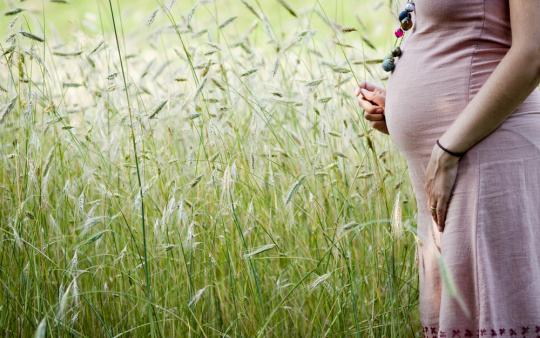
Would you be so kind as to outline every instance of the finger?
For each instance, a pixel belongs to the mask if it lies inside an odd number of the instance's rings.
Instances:
[[[371,101],[372,101],[375,96],[375,92],[373,91],[367,90],[363,88],[360,88],[360,92],[365,99]]]
[[[377,88],[370,84],[368,85],[364,84],[366,83],[362,83],[356,88],[355,89],[355,95],[357,96],[361,95],[361,92],[362,90],[373,91],[377,90]]]
[[[368,101],[361,98],[359,98],[358,101],[359,105],[368,113],[373,114],[377,113],[381,113],[383,112],[383,108],[375,105]]]
[[[371,121],[384,121],[385,119],[385,118],[384,114],[380,114],[380,113],[373,114],[365,113],[364,116],[365,119]]]
[[[426,194],[427,197],[428,207],[432,205],[431,202],[431,180],[427,179],[425,182],[424,186],[424,190]]]
[[[380,89],[378,88],[374,90],[374,95],[378,98],[379,98],[378,104],[382,106],[385,106],[386,92],[384,89]]]
[[[378,130],[381,131],[387,130],[386,127],[386,122],[384,121],[370,121],[370,124],[373,128]]]
[[[364,85],[363,87],[361,83],[356,89],[355,87],[354,93],[356,97],[357,95],[357,97],[361,95],[361,90],[366,88],[365,87]]]
[[[365,99],[370,101],[380,106],[384,106],[385,104],[385,98],[381,91],[369,91],[361,88],[360,91],[362,95]]]
[[[446,197],[442,197],[437,203],[437,216],[439,231],[443,232],[444,231],[447,208],[447,204],[448,200]]]
[[[381,132],[385,134],[390,135],[390,132],[387,125],[385,124],[379,128],[377,129]]]
[[[370,102],[361,98],[358,98],[358,104],[366,111],[372,113],[374,113],[377,106]]]
[[[439,228],[439,232],[440,230],[438,223],[438,217],[436,209],[437,211],[437,205],[431,205],[430,208],[430,212],[432,216],[433,219],[437,225],[437,227]],[[435,208],[435,210],[433,210],[432,206],[436,207]]]
[[[434,211],[433,207],[437,208],[436,207],[437,203],[436,199],[432,196],[431,185],[428,185],[426,189],[427,202],[427,206],[428,212],[432,215],[434,215],[436,212],[436,208]]]
[[[364,81],[362,81],[359,85],[359,90],[360,88],[367,89],[369,91],[374,91],[378,86],[370,82]]]

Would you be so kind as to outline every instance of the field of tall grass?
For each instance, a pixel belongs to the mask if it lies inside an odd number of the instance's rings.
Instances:
[[[145,1],[41,1],[3,3],[0,73],[0,334],[7,337],[421,337],[417,313],[417,286],[415,202],[405,163],[387,136],[369,128],[353,92],[359,82],[367,80],[384,84],[385,75],[378,63],[392,45],[393,14],[399,5],[391,1],[322,0],[292,1],[273,0]]]

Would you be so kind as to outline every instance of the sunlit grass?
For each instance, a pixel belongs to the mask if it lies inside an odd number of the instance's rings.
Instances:
[[[141,8],[121,2],[96,2],[94,28],[71,27],[70,33],[54,34],[64,24],[37,9],[8,16],[1,47],[0,106],[0,327],[5,336],[143,336],[342,337],[418,337],[414,201],[403,159],[395,152],[388,138],[369,129],[352,93],[357,80],[385,81],[377,60],[384,55],[386,41],[379,43],[377,20],[367,14],[359,21],[347,11],[355,6],[388,15],[387,3],[353,5],[354,1],[260,2],[250,0],[191,4],[155,3]],[[117,35],[111,28],[114,15]]]

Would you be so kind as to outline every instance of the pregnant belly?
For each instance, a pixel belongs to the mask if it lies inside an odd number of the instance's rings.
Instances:
[[[385,116],[390,137],[398,149],[408,158],[419,157],[429,157],[436,140],[445,132],[479,90],[493,71],[484,71],[480,74],[474,73],[470,77],[468,71],[452,70],[433,70],[419,71],[421,66],[407,67],[401,63],[401,67],[396,69],[387,82],[386,93]],[[500,126],[527,125],[534,121],[534,125],[538,126],[540,119],[540,89],[535,89],[506,119]]]
[[[449,126],[463,109],[468,99],[468,73],[466,69],[459,69],[429,70],[417,64],[404,63],[402,59],[387,83],[386,93],[385,116],[391,139],[400,151],[407,155],[429,155],[435,141]]]
[[[398,149],[408,157],[429,156],[436,141],[449,127],[487,80],[505,55],[507,49],[486,45],[478,48],[474,54],[471,49],[464,48],[451,53],[434,53],[435,49],[424,46],[406,49],[403,56],[396,61],[396,68],[389,78],[386,89],[385,116],[390,137]],[[540,91],[535,89],[507,119],[514,123],[532,118],[538,119],[540,114]]]

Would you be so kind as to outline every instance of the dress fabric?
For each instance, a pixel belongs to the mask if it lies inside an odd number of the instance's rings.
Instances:
[[[419,308],[424,337],[527,337],[540,338],[540,91],[536,88],[509,117],[493,132],[470,149],[460,161],[456,181],[450,198],[444,232],[439,233],[429,210],[424,189],[424,174],[435,142],[448,128],[482,86],[507,52],[511,44],[511,31],[508,0],[417,0],[413,20],[415,26],[407,32],[401,46],[403,52],[388,80],[385,116],[391,140],[407,161],[418,209],[416,254],[419,274]]]

